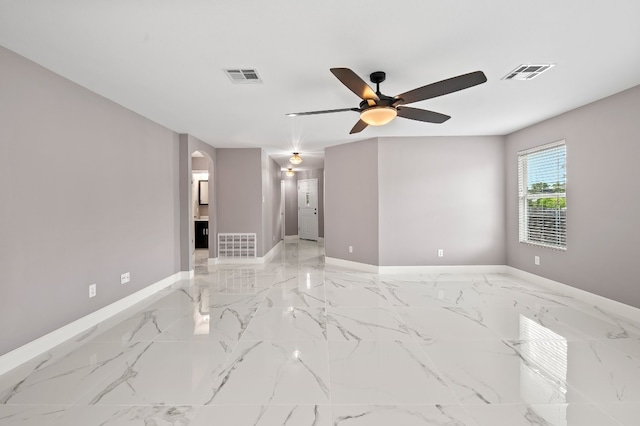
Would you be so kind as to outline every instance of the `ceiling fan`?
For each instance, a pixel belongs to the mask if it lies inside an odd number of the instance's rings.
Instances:
[[[485,74],[481,70],[447,79],[418,88],[409,91],[393,97],[386,96],[380,92],[380,84],[386,80],[386,74],[382,71],[377,71],[370,74],[370,81],[376,85],[376,92],[354,72],[348,68],[331,68],[330,71],[349,89],[362,99],[358,108],[348,108],[295,113],[289,113],[288,116],[298,116],[322,114],[349,111],[360,112],[360,119],[352,129],[349,134],[361,132],[369,125],[384,125],[393,120],[396,116],[419,121],[439,124],[449,120],[450,116],[436,112],[416,108],[401,106],[444,95],[472,87],[487,81]]]

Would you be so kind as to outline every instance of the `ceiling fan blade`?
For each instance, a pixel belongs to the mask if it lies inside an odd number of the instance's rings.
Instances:
[[[441,124],[451,118],[450,116],[443,114],[427,110],[420,109],[408,107],[397,107],[397,116],[418,121]]]
[[[481,71],[477,71],[434,83],[406,92],[395,97],[399,101],[395,101],[395,105],[400,105],[412,103],[436,97],[472,87],[476,85],[481,84],[487,81],[485,74]]]
[[[288,116],[298,116],[313,115],[331,113],[341,112],[348,111],[354,111],[358,112],[360,110],[357,108],[344,108],[342,109],[324,110],[307,112],[289,113],[285,115]]]
[[[361,120],[359,120],[355,125],[350,132],[350,134],[358,133],[365,129],[368,125],[367,123]]]
[[[364,100],[370,99],[379,100],[379,98],[373,89],[354,72],[348,68],[331,68],[330,71],[348,88],[359,97]]]

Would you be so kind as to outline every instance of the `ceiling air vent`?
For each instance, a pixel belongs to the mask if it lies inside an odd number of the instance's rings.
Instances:
[[[538,76],[544,72],[556,65],[554,64],[524,64],[517,67],[501,79],[506,80],[530,80]]]
[[[257,83],[262,83],[262,81],[255,69],[224,69],[225,73],[228,75],[232,82],[236,84]]]

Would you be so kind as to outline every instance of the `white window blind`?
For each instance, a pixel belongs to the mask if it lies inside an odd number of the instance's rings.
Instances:
[[[518,152],[519,196],[519,242],[566,250],[566,146],[563,140],[524,151]]]

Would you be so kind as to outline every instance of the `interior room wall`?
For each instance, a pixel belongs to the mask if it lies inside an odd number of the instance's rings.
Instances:
[[[372,139],[325,148],[325,189],[324,216],[325,252],[328,257],[373,265],[379,265],[378,204],[378,140]],[[353,252],[349,252],[348,247],[353,246]]]
[[[192,170],[195,171],[207,171],[208,169],[208,159],[204,157],[195,157],[191,156],[192,164]]]
[[[209,180],[209,159],[205,157],[191,157],[193,176],[195,176],[198,172],[198,177],[193,179],[193,185],[192,198],[194,217],[209,216],[209,205],[199,205],[199,185],[198,180]]]
[[[0,269],[4,272],[0,289],[0,355],[5,353],[175,273],[180,270],[180,220],[178,173],[178,135],[173,132],[63,78],[0,46],[0,120],[0,200]],[[131,281],[125,285],[120,285],[120,274],[130,271]],[[97,283],[97,297],[88,298],[88,287]]]
[[[263,218],[262,153],[261,148],[216,148],[217,157],[215,171],[218,210],[217,233],[256,233],[258,240],[257,256],[264,256]]]
[[[465,265],[504,265],[506,261],[505,241],[504,172],[504,137],[498,136],[481,137],[411,137],[378,139],[379,229],[380,266]],[[438,257],[438,249],[443,249],[444,257]]]
[[[282,172],[282,178],[285,183],[285,236],[298,236],[298,221],[297,198],[297,176],[286,176],[285,172]]]
[[[640,203],[638,188],[640,173],[637,163],[640,156],[640,121],[637,116],[640,109],[640,85],[630,89],[521,130],[507,136],[506,151],[506,202],[507,262],[510,266],[640,308],[640,293],[638,289],[638,254]],[[517,151],[564,139],[566,141],[567,157],[567,251],[542,248],[518,242],[518,222]],[[535,255],[540,256],[540,265],[533,264]]]
[[[208,172],[198,172],[194,171],[192,174],[192,203],[193,215],[194,219],[202,217],[208,217],[209,213],[208,204],[200,204],[200,181],[208,181],[209,176]]]
[[[277,244],[282,240],[282,219],[280,213],[281,185],[280,182],[280,166],[262,150],[262,187],[263,213],[262,218],[263,222],[262,233],[263,237],[258,241],[262,241],[262,257],[266,254]]]

